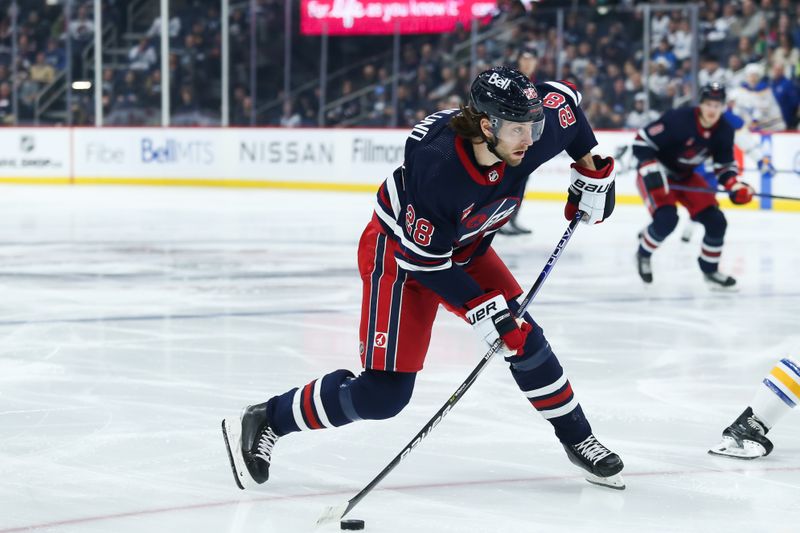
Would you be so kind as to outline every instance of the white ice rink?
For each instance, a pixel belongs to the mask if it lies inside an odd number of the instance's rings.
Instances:
[[[321,510],[351,498],[403,447],[470,372],[483,352],[468,327],[442,310],[412,404],[395,419],[290,436],[277,443],[271,480],[259,490],[244,493],[235,487],[218,427],[223,417],[338,368],[357,370],[360,281],[355,270],[357,240],[372,211],[373,195],[245,190],[45,186],[1,188],[0,216],[0,532],[311,532]],[[554,347],[599,438],[624,458],[627,491],[590,486],[567,460],[550,427],[520,394],[502,361],[496,360],[423,444],[354,509],[351,517],[366,520],[366,533],[447,532],[800,532],[800,413],[790,413],[770,434],[776,449],[770,457],[749,462],[710,457],[705,452],[749,402],[761,379],[781,356],[800,356],[799,214],[728,210],[729,230],[721,268],[740,279],[739,294],[711,294],[703,284],[696,263],[700,234],[687,246],[674,234],[654,258],[655,285],[645,290],[634,271],[635,235],[648,219],[642,206],[619,206],[613,218],[599,227],[581,226],[531,308]],[[558,203],[528,203],[520,221],[536,230],[532,237],[496,239],[498,249],[527,291],[566,226]]]

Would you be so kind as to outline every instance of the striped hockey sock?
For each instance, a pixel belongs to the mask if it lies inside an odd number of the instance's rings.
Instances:
[[[512,365],[511,369],[514,379],[533,407],[546,419],[551,423],[559,440],[563,443],[572,445],[580,442],[587,438],[592,432],[591,428],[574,393],[570,383],[555,355],[552,355],[541,365],[528,369],[521,365]]]
[[[639,238],[639,247],[638,252],[641,257],[650,257],[660,246],[665,239],[653,233],[652,224],[640,233]]]
[[[787,358],[783,358],[776,364],[762,382],[763,386],[759,387],[751,404],[754,414],[770,428],[776,424],[780,419],[800,402],[800,364],[794,360]]]
[[[723,245],[723,239],[716,239],[705,236],[702,242],[700,253],[698,260],[701,270],[706,273],[716,272],[720,261]]]
[[[270,399],[267,410],[270,423],[275,433],[279,436],[298,431],[313,430],[340,426],[348,423],[353,420],[346,415],[340,401],[339,389],[342,383],[349,378],[354,378],[353,374],[346,370],[338,370],[314,380],[302,387],[292,389],[283,394]]]

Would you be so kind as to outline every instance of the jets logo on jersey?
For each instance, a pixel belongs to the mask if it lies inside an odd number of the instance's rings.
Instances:
[[[523,90],[524,95],[530,100],[532,100],[538,98],[538,94],[535,88],[531,87],[530,87]]]
[[[648,128],[647,131],[648,135],[653,136],[657,135],[664,131],[664,125],[661,123],[657,123]]]
[[[487,82],[502,89],[507,90],[510,84],[511,80],[503,77],[496,73],[492,73],[492,74]]]

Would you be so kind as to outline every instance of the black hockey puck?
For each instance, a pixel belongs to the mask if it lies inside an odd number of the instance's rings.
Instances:
[[[365,524],[364,520],[356,519],[344,519],[346,520],[341,520],[340,525],[341,530],[362,530],[365,528]]]

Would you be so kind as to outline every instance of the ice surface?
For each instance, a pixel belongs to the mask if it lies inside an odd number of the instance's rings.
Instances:
[[[371,215],[372,195],[248,190],[46,186],[2,188],[0,213],[0,532],[310,532],[323,509],[350,499],[388,463],[466,377],[483,352],[466,325],[441,311],[425,369],[419,376],[412,404],[395,419],[290,436],[277,442],[271,480],[259,490],[242,492],[233,483],[219,428],[221,418],[338,368],[357,370],[360,281],[355,269],[358,236]],[[738,294],[709,293],[695,263],[701,232],[687,245],[675,233],[653,258],[655,285],[644,288],[635,273],[636,233],[649,219],[642,206],[618,206],[613,218],[598,227],[581,226],[531,308],[566,370],[599,439],[624,457],[627,491],[620,492],[589,485],[569,462],[548,425],[522,397],[501,360],[495,360],[441,425],[348,516],[366,520],[366,532],[517,532],[541,531],[636,532],[796,531],[800,522],[800,417],[792,412],[769,434],[777,448],[770,457],[749,462],[710,457],[706,451],[747,404],[760,381],[780,356],[800,356],[798,214],[731,210],[722,269],[740,279]],[[566,226],[558,203],[532,203],[524,205],[520,222],[535,229],[533,236],[496,239],[497,249],[528,290]]]

